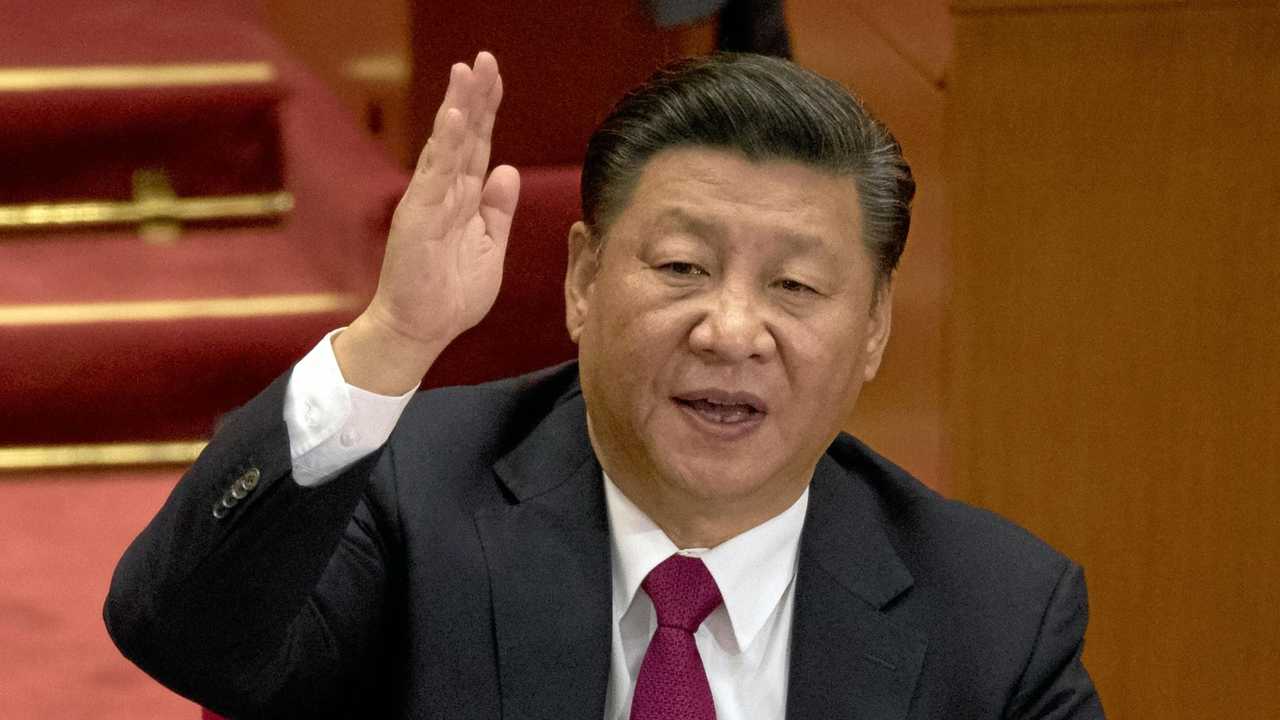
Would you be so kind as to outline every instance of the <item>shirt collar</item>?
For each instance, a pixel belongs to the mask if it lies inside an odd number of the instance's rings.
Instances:
[[[765,522],[710,549],[679,550],[658,526],[621,492],[606,474],[604,478],[606,505],[610,530],[613,567],[613,620],[615,625],[630,607],[644,579],[653,568],[676,552],[697,556],[703,560],[720,590],[739,651],[745,650],[765,624],[795,576],[799,543],[809,497],[809,488],[786,510]]]

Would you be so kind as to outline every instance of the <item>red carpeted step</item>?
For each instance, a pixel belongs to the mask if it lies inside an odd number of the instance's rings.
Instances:
[[[0,201],[6,204],[90,200],[122,201],[134,198],[134,175],[140,168],[162,172],[177,197],[228,196],[280,191],[284,183],[277,108],[284,94],[268,62],[229,65],[209,65],[176,69],[164,66],[136,66],[109,71],[73,66],[38,68],[0,66]],[[63,88],[61,82],[76,82],[77,75],[127,82],[131,73],[141,80],[160,82],[167,78],[178,81],[185,72],[196,78],[202,72],[218,84],[164,87],[113,87]]]
[[[96,3],[67,2],[64,13],[42,5],[8,18],[0,28],[0,67],[235,62],[266,63],[275,79],[265,83],[146,90],[99,113],[69,107],[92,102],[89,94],[60,94],[48,123],[0,144],[11,151],[0,170],[0,204],[46,199],[51,187],[63,197],[84,197],[85,189],[117,198],[130,162],[164,165],[175,192],[218,195],[286,188],[295,206],[281,221],[184,228],[176,242],[159,246],[141,241],[136,227],[0,232],[0,445],[206,437],[217,415],[241,403],[303,353],[324,332],[347,321],[361,307],[373,284],[389,217],[407,178],[326,90],[254,23],[200,4],[144,2]],[[165,142],[101,149],[89,163],[102,169],[67,171],[78,159],[61,150],[53,171],[34,159],[53,142],[92,149],[136,128],[169,127]],[[181,135],[183,121],[191,124],[201,138]],[[23,144],[37,149],[12,161]],[[177,151],[190,142],[190,157]],[[0,96],[7,108],[19,101]]]
[[[243,402],[304,353],[324,333],[345,323],[365,300],[359,280],[372,277],[383,229],[367,212],[297,213],[282,230],[198,231],[173,246],[149,246],[128,235],[67,237],[58,242],[28,241],[0,244],[0,411],[0,445],[207,437],[217,416]],[[562,286],[569,226],[577,217],[577,166],[524,169],[521,201],[513,226],[502,289],[490,316],[452,345],[427,378],[428,386],[484,381],[568,360],[576,352],[565,331]],[[264,308],[259,314],[165,319],[165,304],[219,300]],[[40,315],[55,303],[71,304],[61,321]],[[367,246],[343,249],[331,236],[359,237]],[[128,319],[121,307],[159,314],[158,319]],[[112,320],[92,319],[94,311],[115,316]],[[312,223],[316,218],[332,221],[327,228]],[[304,194],[300,209],[312,202]]]
[[[0,32],[0,203],[44,202],[67,198],[126,199],[131,195],[131,178],[138,168],[163,168],[178,196],[242,194],[280,190],[283,184],[278,109],[286,87],[270,61],[279,54],[265,35],[218,8],[135,1],[87,5],[64,2],[32,6],[7,14]]]
[[[79,56],[87,62],[201,59],[244,59],[246,47],[273,67],[286,94],[279,107],[285,187],[295,198],[295,207],[279,224],[185,229],[177,242],[161,246],[142,242],[133,228],[0,234],[0,446],[199,438],[207,436],[218,415],[242,403],[306,351],[325,332],[348,321],[364,303],[375,281],[389,216],[407,180],[325,88],[252,23],[202,10],[197,4],[134,2],[108,4],[67,3],[77,9],[55,20],[74,32],[65,37],[42,24],[26,17],[0,28],[0,59],[9,63],[22,52],[30,64],[64,63]],[[514,222],[504,284],[493,312],[480,326],[460,338],[426,379],[429,385],[475,382],[540,367],[572,357],[575,351],[564,330],[562,285],[568,228],[577,217],[577,167],[523,167],[522,200]],[[135,43],[110,32],[101,45],[81,42],[95,21],[126,29]],[[231,32],[243,50],[233,54],[220,42]],[[93,118],[83,118],[89,133]]]

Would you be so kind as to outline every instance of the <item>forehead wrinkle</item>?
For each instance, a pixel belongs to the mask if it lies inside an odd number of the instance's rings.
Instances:
[[[658,212],[654,222],[659,226],[669,226],[675,229],[689,232],[698,237],[711,237],[718,238],[727,234],[727,229],[717,217],[702,217],[681,205],[669,205]]]

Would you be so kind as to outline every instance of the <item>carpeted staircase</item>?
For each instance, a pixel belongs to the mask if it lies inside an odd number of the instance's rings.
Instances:
[[[65,13],[37,5],[0,25],[0,447],[199,439],[207,437],[217,416],[241,402],[284,369],[324,332],[349,320],[371,290],[389,215],[406,179],[327,91],[253,22],[215,6],[136,1],[113,3],[69,3]]]

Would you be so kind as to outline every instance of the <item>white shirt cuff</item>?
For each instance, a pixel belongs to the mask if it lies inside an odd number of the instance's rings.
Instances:
[[[332,345],[332,338],[345,327],[330,333],[295,366],[287,386],[284,404],[284,418],[288,432],[294,480],[300,485],[310,487],[320,485],[385,444],[417,387],[401,396],[384,396],[349,385],[341,373]]]

